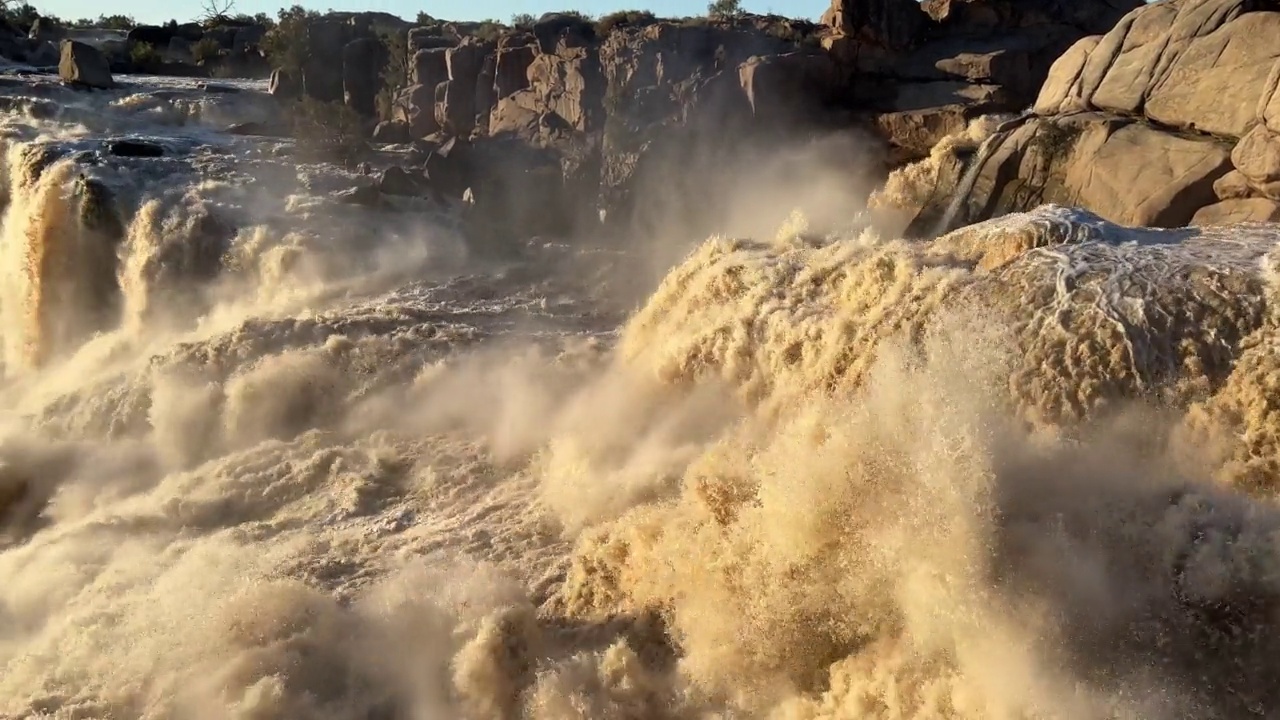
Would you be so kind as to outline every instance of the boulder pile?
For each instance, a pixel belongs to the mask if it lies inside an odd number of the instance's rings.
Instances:
[[[941,228],[927,229],[941,214],[936,207],[925,209],[914,229],[920,235],[1047,203],[1082,206],[1113,222],[1161,227],[1280,220],[1280,48],[1280,3],[1243,0],[1167,0],[1133,9],[1109,32],[1080,39],[1055,62],[1030,113],[990,138],[962,172],[945,173],[937,196],[962,198]]]

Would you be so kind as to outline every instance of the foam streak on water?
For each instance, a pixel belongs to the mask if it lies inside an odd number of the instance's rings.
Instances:
[[[128,89],[106,97],[109,124],[162,139],[170,154],[143,162],[101,156],[102,129],[13,112],[6,119],[0,415],[0,718],[802,718],[1240,718],[1274,713],[1280,612],[1280,512],[1274,507],[1280,445],[1274,225],[1168,231],[1119,228],[1078,209],[1046,207],[915,243],[875,234],[810,235],[799,217],[769,240],[710,239],[690,251],[634,313],[614,293],[645,259],[643,247],[611,252],[529,242],[518,262],[477,257],[442,210],[422,204],[363,210],[334,197],[359,179],[336,166],[298,164],[276,144],[231,138],[169,111],[205,101],[194,88]]]

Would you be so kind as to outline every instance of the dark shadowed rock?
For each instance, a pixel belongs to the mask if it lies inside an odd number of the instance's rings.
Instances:
[[[113,155],[123,157],[162,157],[165,153],[164,147],[158,144],[139,140],[116,140],[108,143],[108,152]]]
[[[820,52],[796,52],[783,55],[753,57],[739,67],[739,78],[743,91],[756,119],[764,123],[780,125],[811,119],[829,105],[841,88],[837,68],[829,56]]]
[[[295,99],[301,95],[302,89],[301,79],[284,69],[275,69],[270,76],[268,91],[271,96],[286,100]]]
[[[343,56],[344,48],[349,40],[351,27],[333,20],[319,20],[308,24],[307,31],[310,53],[302,69],[303,92],[310,98],[323,102],[340,102],[344,100]]]
[[[66,35],[66,29],[54,19],[45,17],[39,17],[33,22],[28,35],[29,39],[42,42],[59,43]]]
[[[409,30],[407,37],[408,51],[412,53],[422,50],[435,49],[446,49],[454,46],[458,40],[442,36],[440,27],[417,27]]]
[[[513,47],[500,47],[496,56],[494,87],[495,91],[495,103],[519,91],[529,87],[528,71],[535,58],[535,47],[528,45],[522,45]]]
[[[335,193],[333,197],[340,203],[368,207],[377,207],[383,204],[383,198],[378,188],[371,185],[360,185]]]
[[[822,19],[823,24],[828,25],[839,33],[865,43],[895,50],[906,49],[919,42],[928,19],[917,0],[835,0]]]
[[[378,190],[385,195],[413,197],[424,195],[426,189],[425,177],[417,176],[398,166],[393,166],[384,171],[379,181]]]
[[[371,38],[363,38],[352,41],[344,46],[342,56],[342,72],[345,104],[363,117],[373,117],[376,113],[376,98],[380,82],[380,71],[385,62],[385,53],[381,43]]]
[[[475,114],[474,105],[475,96],[473,84],[450,80],[437,86],[435,96],[435,116],[437,124],[446,132],[452,135],[468,135],[474,127]]]
[[[532,31],[541,52],[545,54],[555,54],[558,47],[571,48],[582,48],[588,46],[595,38],[594,25],[579,16],[557,13],[546,13],[534,24]]]
[[[476,82],[474,111],[478,127],[487,132],[489,123],[489,117],[496,101],[496,90],[495,92],[497,54],[490,53],[486,55]]]
[[[418,84],[427,86],[434,89],[437,85],[449,79],[446,49],[435,48],[420,50],[413,54],[410,69],[410,84]]]
[[[1280,221],[1280,202],[1265,198],[1247,198],[1226,200],[1204,207],[1197,211],[1189,224],[1195,226],[1226,225],[1254,222],[1267,222],[1272,223]]]
[[[436,119],[436,87],[416,83],[400,92],[396,100],[396,118],[407,124],[413,138],[421,138],[438,131],[440,126]]]
[[[375,142],[391,144],[401,144],[410,142],[413,138],[409,124],[404,121],[391,120],[380,122],[374,129],[372,138]]]
[[[106,89],[115,86],[107,60],[95,47],[76,41],[67,40],[62,42],[59,66],[59,76],[63,81],[74,85]]]

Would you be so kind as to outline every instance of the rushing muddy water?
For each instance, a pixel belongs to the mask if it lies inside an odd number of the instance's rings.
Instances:
[[[865,230],[821,234],[798,215],[772,238],[706,240],[681,260],[636,308],[630,289],[646,248],[598,249],[531,240],[516,260],[478,257],[445,209],[410,201],[372,211],[335,200],[352,173],[296,161],[283,142],[223,135],[216,128],[264,113],[253,87],[213,94],[176,81],[73,97],[30,80],[6,87],[4,220],[0,261],[4,375],[0,403],[0,716],[76,718],[1226,718],[1276,715],[1280,595],[1280,511],[1273,506],[1280,427],[1274,226],[1159,231],[1119,228],[1079,210],[1051,207],[961,230],[932,242],[906,242]],[[162,145],[162,158],[106,158],[104,147],[123,134]]]

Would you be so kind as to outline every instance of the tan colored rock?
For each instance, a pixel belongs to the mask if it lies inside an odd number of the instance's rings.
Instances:
[[[897,88],[897,92],[891,107],[893,112],[916,111],[954,105],[962,105],[978,111],[988,108],[1006,105],[1006,96],[1001,86],[973,84],[957,81],[940,81],[920,83],[902,83]]]
[[[1220,200],[1243,199],[1253,195],[1253,190],[1247,178],[1237,170],[1232,170],[1214,182],[1215,196]]]
[[[1036,107],[1042,114],[1098,109],[1124,115],[1143,115],[1162,125],[1239,138],[1256,119],[1268,119],[1278,74],[1274,69],[1280,56],[1280,45],[1273,40],[1280,35],[1280,13],[1257,10],[1241,0],[1166,0],[1133,10],[1097,42],[1077,47],[1059,59],[1042,89]],[[1280,129],[1280,103],[1276,103],[1276,129]]]
[[[115,84],[107,61],[101,52],[92,46],[73,40],[63,40],[60,47],[59,76],[65,82],[75,85],[103,89],[113,88]]]
[[[1274,85],[1270,74],[1280,54],[1280,12],[1253,12],[1236,18],[1212,33],[1189,41],[1173,61],[1168,71],[1149,92],[1145,108],[1146,115],[1161,124],[1192,129],[1225,136],[1240,137],[1257,118],[1260,100],[1271,95]]]
[[[1061,117],[1033,119],[1013,128],[997,142],[991,154],[979,168],[959,223],[1011,212],[1026,211],[1045,203],[1084,207],[1110,221],[1133,226],[1176,227],[1185,225],[1199,208],[1218,202],[1213,184],[1230,170],[1229,146],[1213,139],[1180,137],[1139,122],[1094,112]]]
[[[565,55],[539,55],[531,65],[528,74],[531,88],[539,99],[545,111],[558,116],[571,128],[582,132],[598,130],[603,124],[603,104],[605,81],[600,69],[598,58],[588,51],[579,49],[568,51]]]
[[[1255,187],[1280,180],[1280,135],[1269,130],[1266,125],[1259,123],[1247,132],[1234,147],[1231,157],[1235,168]]]
[[[1213,140],[1182,138],[1139,123],[1134,123],[1118,129],[1092,157],[1075,157],[1066,175],[1067,185],[1076,189],[1080,205],[1112,221],[1133,226],[1176,227],[1189,222],[1196,209],[1216,201],[1212,183],[1229,171],[1231,167],[1227,147]]]
[[[1190,224],[1196,226],[1229,225],[1243,223],[1259,223],[1280,221],[1280,202],[1263,198],[1248,198],[1227,200],[1204,207],[1197,211]]]
[[[1179,5],[1175,1],[1144,6],[1127,15],[1116,28],[1105,35],[1090,54],[1083,68],[1079,84],[1082,104],[1126,114],[1135,114],[1141,108],[1177,19]]]
[[[872,121],[880,136],[887,142],[891,149],[890,162],[897,163],[927,157],[931,149],[944,138],[964,131],[968,123],[969,114],[963,105],[948,105],[918,110],[879,114]]]
[[[1081,111],[1086,109],[1079,96],[1078,79],[1089,56],[1097,47],[1101,40],[1101,36],[1089,36],[1079,40],[1054,63],[1035,103],[1034,112],[1043,115]]]

